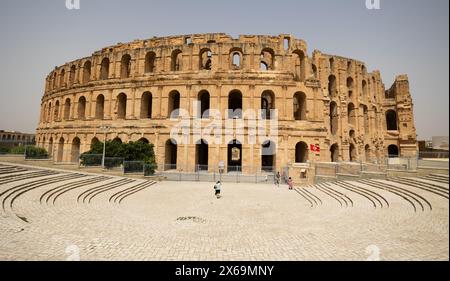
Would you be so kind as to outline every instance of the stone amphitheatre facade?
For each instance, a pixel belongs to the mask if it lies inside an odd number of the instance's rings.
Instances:
[[[104,139],[104,134],[100,127],[106,125],[112,128],[105,134],[108,140],[117,139],[123,142],[144,140],[154,144],[159,168],[193,171],[203,164],[211,171],[222,165],[229,167],[241,167],[243,172],[250,173],[269,165],[277,170],[287,167],[301,167],[303,172],[314,162],[359,161],[374,162],[385,158],[389,155],[415,156],[417,149],[412,100],[407,75],[398,75],[389,90],[385,88],[379,71],[368,72],[364,63],[357,60],[323,53],[315,49],[309,57],[306,43],[290,35],[268,36],[243,35],[236,39],[226,34],[219,33],[155,38],[106,47],[88,57],[76,60],[55,68],[46,79],[45,93],[42,99],[40,121],[36,137],[38,145],[47,149],[56,162],[76,162],[80,153],[87,151],[92,143]],[[223,139],[216,143],[195,135],[195,130],[189,130],[186,137],[192,137],[189,143],[171,142],[170,130],[182,120],[188,123],[200,122],[202,128],[208,127],[216,115],[210,114],[195,118],[208,109],[217,110],[223,123],[244,121],[243,131],[221,132]],[[276,147],[272,156],[262,152],[270,143],[266,141],[247,142],[250,132],[246,120],[252,119],[244,114],[227,114],[227,109],[253,110],[257,112],[261,109],[278,109]],[[184,110],[186,114],[169,118],[174,109]],[[267,136],[271,134],[267,121],[265,127]],[[269,115],[262,119],[275,118]]]

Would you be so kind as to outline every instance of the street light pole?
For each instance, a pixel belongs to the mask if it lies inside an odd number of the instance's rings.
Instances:
[[[103,131],[104,135],[103,153],[102,156],[102,167],[104,170],[105,166],[105,159],[106,145],[106,141],[107,135],[106,135],[110,128],[111,127],[106,126],[102,126],[99,128]]]

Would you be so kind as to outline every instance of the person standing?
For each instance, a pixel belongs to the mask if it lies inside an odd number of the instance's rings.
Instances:
[[[221,187],[222,185],[220,181],[217,181],[215,185],[214,184],[215,195],[217,198],[218,200],[221,196],[220,194],[221,190]]]
[[[293,185],[294,185],[293,181],[291,177],[290,176],[287,182],[289,187],[289,190],[292,190],[293,189]]]
[[[280,172],[278,171],[275,178],[275,183],[279,188],[281,177]]]

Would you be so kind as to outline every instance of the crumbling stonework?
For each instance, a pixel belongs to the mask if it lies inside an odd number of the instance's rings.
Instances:
[[[412,101],[407,76],[399,75],[390,89],[386,91],[379,71],[368,72],[363,62],[338,56],[324,54],[316,50],[308,57],[306,43],[290,35],[268,36],[242,35],[237,40],[223,33],[164,37],[135,41],[104,48],[88,57],[67,63],[51,72],[46,79],[45,93],[42,99],[40,120],[37,136],[38,145],[47,149],[57,162],[76,161],[78,154],[88,150],[93,141],[103,141],[103,134],[99,127],[106,124],[113,128],[106,134],[108,139],[117,138],[124,142],[144,139],[154,144],[158,163],[168,164],[170,168],[193,172],[198,164],[216,168],[222,160],[225,166],[241,165],[243,172],[262,166],[273,166],[278,170],[291,165],[301,166],[306,164],[293,164],[315,161],[377,161],[389,155],[414,156],[417,150]],[[175,144],[170,141],[170,129],[183,118],[169,119],[171,111],[178,108],[186,110],[191,117],[197,115],[192,101],[199,101],[201,113],[208,109],[218,109],[224,121],[228,119],[225,113],[227,109],[278,109],[278,136],[275,156],[271,158],[261,156],[263,144],[241,143],[238,148],[241,154],[240,161],[231,161],[233,145],[205,143]],[[206,126],[214,116],[201,119],[202,126]],[[311,145],[321,150],[311,152]],[[249,134],[245,126],[244,137]]]

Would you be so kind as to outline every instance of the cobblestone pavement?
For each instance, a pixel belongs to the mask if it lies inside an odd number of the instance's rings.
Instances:
[[[0,260],[265,260],[449,260],[449,225],[448,176],[432,175],[420,178],[398,178],[387,180],[368,180],[328,183],[290,190],[283,186],[226,183],[223,187],[221,200],[215,198],[212,183],[172,182],[157,182],[76,172],[0,164]]]

